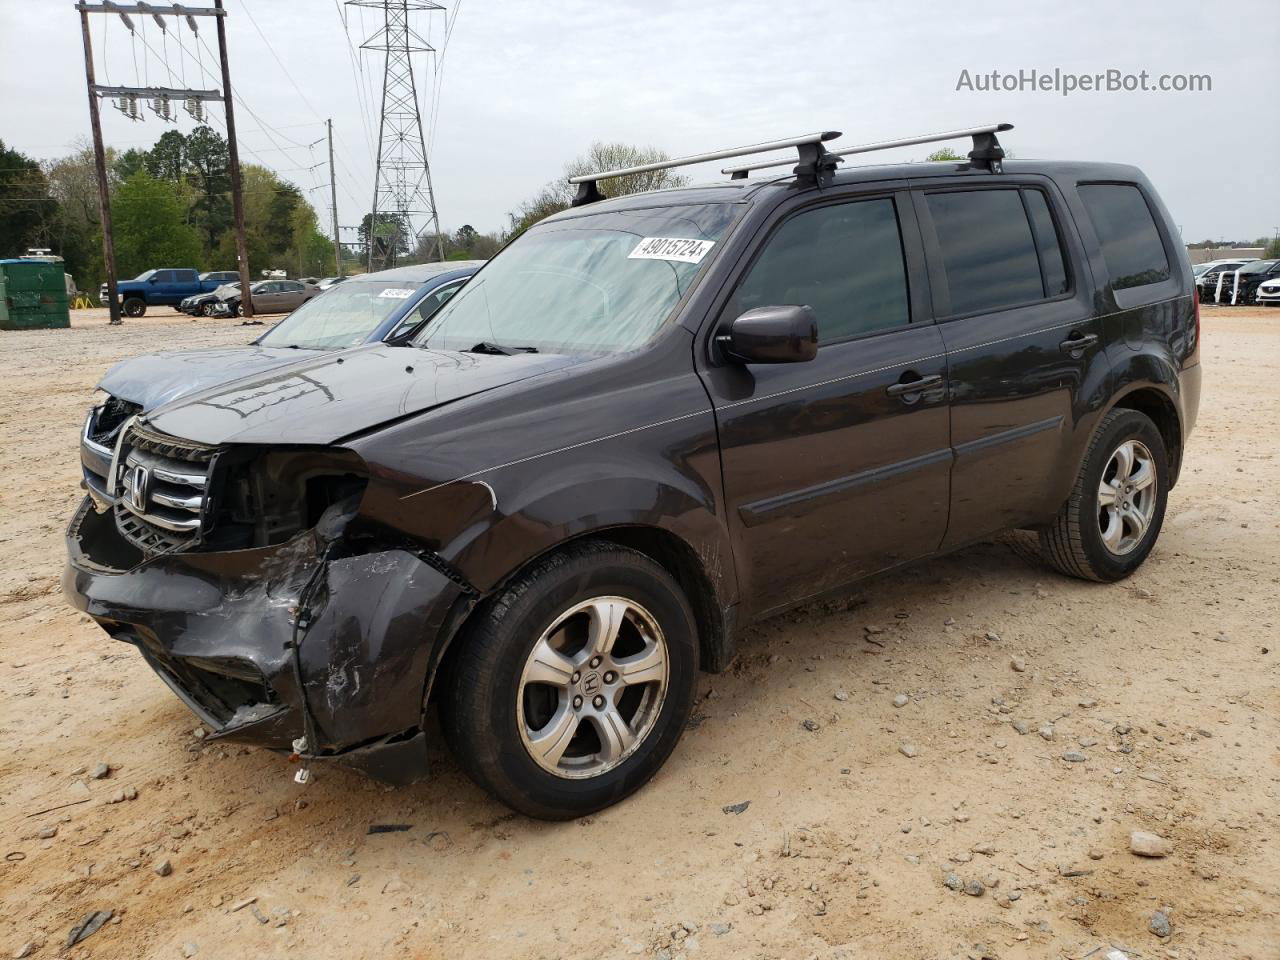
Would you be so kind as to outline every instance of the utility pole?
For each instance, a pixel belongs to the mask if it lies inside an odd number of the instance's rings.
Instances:
[[[252,318],[254,314],[251,291],[251,281],[246,240],[241,176],[235,127],[232,90],[230,76],[224,20],[225,16],[220,14],[216,18],[216,23],[223,88],[229,156],[229,170],[231,183],[238,270],[240,278],[241,308],[244,318]],[[214,9],[223,11],[223,0],[214,0]]]
[[[80,11],[85,60],[86,76],[99,198],[100,218],[103,236],[103,255],[106,274],[110,325],[122,324],[118,299],[109,190],[99,112],[98,96],[94,89],[95,79],[89,26],[88,11],[82,4]]]
[[[336,183],[334,163],[333,128],[332,118],[326,120],[328,137],[332,226],[335,249],[335,272],[337,277],[341,278],[343,274],[341,248],[338,226],[338,214],[336,202]]]

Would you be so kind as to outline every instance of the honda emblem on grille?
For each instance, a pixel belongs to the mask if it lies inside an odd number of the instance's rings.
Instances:
[[[144,513],[147,506],[150,481],[150,471],[146,466],[138,465],[131,469],[129,487],[126,493],[128,504],[133,511],[139,513]]]

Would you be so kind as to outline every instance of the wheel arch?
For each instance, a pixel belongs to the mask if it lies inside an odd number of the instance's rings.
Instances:
[[[467,626],[489,600],[502,592],[506,585],[548,557],[588,541],[605,542],[635,550],[657,563],[681,585],[693,611],[698,640],[700,670],[715,673],[726,669],[736,653],[733,607],[724,607],[709,570],[692,545],[672,530],[651,524],[621,523],[583,531],[554,543],[531,555],[504,575],[482,594],[459,598],[446,620],[445,628],[441,631],[427,676],[424,703],[428,702],[438,679],[447,674],[451,663],[464,644]]]
[[[1176,483],[1181,469],[1184,440],[1184,434],[1181,415],[1174,398],[1164,383],[1130,383],[1114,400],[1109,409],[1130,409],[1144,414],[1154,422],[1165,444],[1170,468],[1170,490]]]

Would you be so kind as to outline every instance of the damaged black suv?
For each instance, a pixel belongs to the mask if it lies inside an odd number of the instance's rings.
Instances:
[[[840,589],[856,579],[1017,527],[1038,530],[1045,560],[1068,575],[1111,582],[1132,572],[1153,548],[1199,404],[1199,323],[1190,267],[1171,219],[1143,174],[1130,166],[1002,160],[996,128],[978,128],[968,161],[839,169],[825,133],[764,146],[800,149],[794,171],[713,184],[603,200],[596,183],[618,172],[583,177],[576,206],[535,226],[488,263],[411,344],[361,346],[205,389],[135,417],[120,429],[108,473],[114,501],[100,513],[88,498],[69,525],[65,594],[115,638],[130,643],[217,737],[298,754],[304,767],[330,759],[400,783],[426,775],[427,709],[434,704],[457,762],[493,795],[533,817],[571,818],[616,802],[650,779],[675,747],[691,710],[697,671],[721,671],[732,660],[739,626]]]

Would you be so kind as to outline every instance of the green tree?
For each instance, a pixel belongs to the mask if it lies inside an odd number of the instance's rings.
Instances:
[[[1268,259],[1280,259],[1280,235],[1270,239],[1267,243],[1263,254],[1263,258]]]
[[[930,162],[953,161],[964,161],[966,158],[949,147],[943,147],[929,154],[925,159]]]
[[[186,211],[174,185],[154,178],[140,170],[119,186],[112,201],[112,210],[117,267],[120,277],[133,277],[150,268],[198,266],[202,248],[199,236],[186,222]]]
[[[567,182],[570,177],[605,170],[637,166],[670,159],[666,152],[653,147],[641,147],[628,144],[595,142],[585,154],[566,164],[564,179],[553,181],[508,216],[510,223],[509,235],[514,237],[542,219],[569,207],[577,188]],[[668,169],[611,178],[598,182],[598,189],[606,198],[687,185],[689,179]]]
[[[218,239],[232,224],[232,207],[230,199],[229,152],[227,141],[207,125],[196,128],[186,140],[186,169],[188,178],[194,186],[197,196],[191,212],[191,221],[204,234],[206,250],[215,250]]]
[[[56,202],[49,195],[46,178],[37,161],[15,150],[8,148],[0,140],[0,257],[14,257],[25,253],[28,246],[39,243],[47,237],[48,223],[56,213]]]
[[[147,151],[131,148],[118,154],[108,165],[108,169],[114,173],[115,178],[119,181],[126,180],[135,173],[146,169],[147,157]]]
[[[406,224],[397,215],[388,213],[379,213],[376,227],[372,228],[376,247],[375,252],[375,260],[380,260],[386,251],[391,251],[398,262],[410,254],[412,235]],[[367,260],[369,239],[373,217],[371,213],[364,215],[358,229],[358,236],[363,259]],[[422,258],[427,261],[436,259],[433,253]]]
[[[177,182],[184,178],[188,167],[188,155],[187,138],[180,131],[170,130],[162,134],[154,146],[147,152],[144,164],[149,175],[156,179]]]

